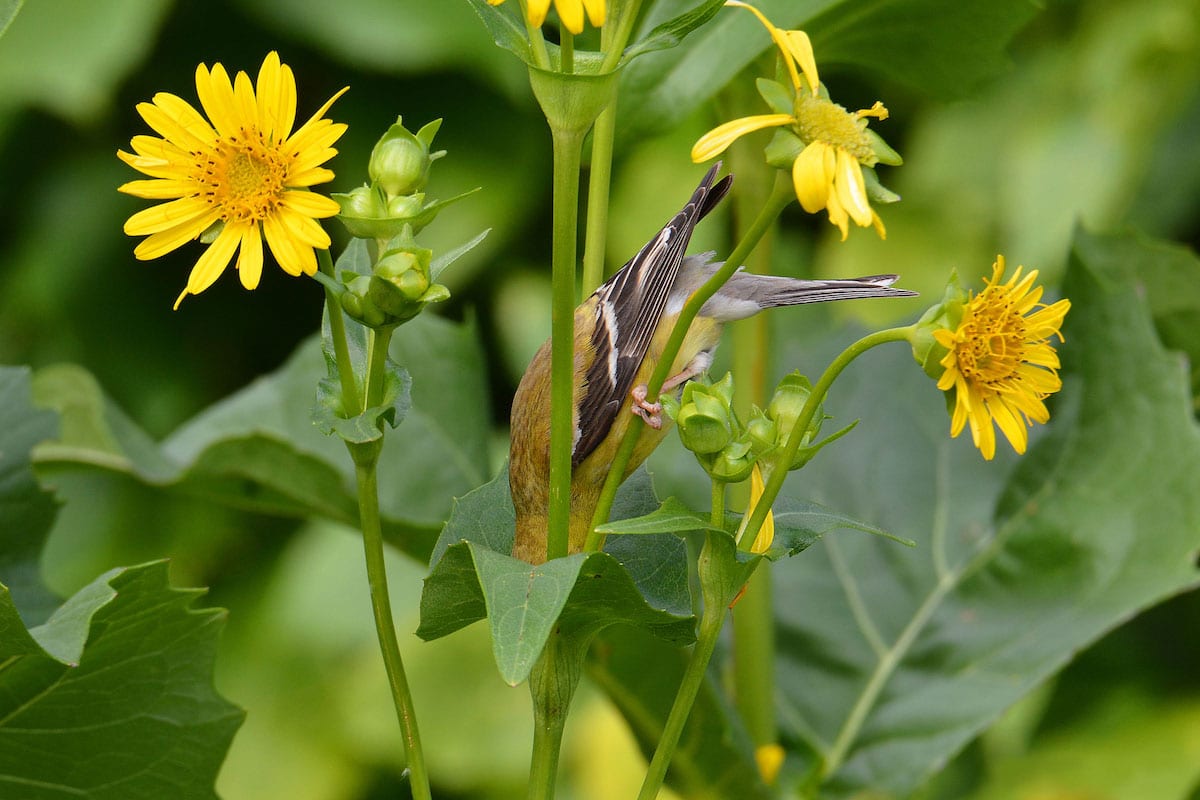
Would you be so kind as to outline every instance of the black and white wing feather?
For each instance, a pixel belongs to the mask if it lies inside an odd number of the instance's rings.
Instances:
[[[572,457],[572,466],[577,466],[607,435],[620,408],[627,397],[665,309],[695,226],[727,194],[732,182],[731,175],[712,185],[720,166],[719,161],[706,174],[686,205],[627,263],[596,291],[596,316],[591,340],[597,354],[584,376],[584,393],[579,410],[579,427]]]

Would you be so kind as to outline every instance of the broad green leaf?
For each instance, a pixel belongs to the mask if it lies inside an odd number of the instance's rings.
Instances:
[[[514,54],[524,63],[531,64],[532,59],[528,39],[525,31],[505,10],[489,4],[484,0],[467,0],[474,10],[497,46]]]
[[[157,30],[172,5],[165,0],[113,0],[103,3],[75,3],[68,0],[43,0],[23,6],[4,36],[4,44],[0,51],[0,108],[35,105],[78,123],[94,120],[111,108],[115,89],[148,54],[155,41]],[[4,9],[0,7],[0,27],[4,27]]]
[[[111,571],[83,589],[44,625],[29,632],[51,652],[14,655],[0,676],[0,796],[36,800],[73,796],[95,800],[159,800],[166,796],[183,800],[216,798],[212,783],[244,713],[217,695],[211,683],[216,641],[226,614],[218,609],[194,610],[192,606],[200,591],[171,589],[165,562]],[[6,598],[0,597],[0,619],[7,617]]]
[[[906,83],[934,96],[958,96],[1007,67],[1004,49],[1011,36],[1031,18],[1037,7],[1027,0],[967,0],[963,3],[938,0],[759,0],[754,3],[778,28],[807,30],[812,40],[819,68],[838,64],[863,67],[890,81]],[[640,57],[623,71],[620,106],[622,136],[630,138],[672,128],[699,108],[773,44],[765,28],[746,10],[726,7],[716,18],[674,48]],[[691,0],[656,3],[644,24],[652,26],[694,4]]]
[[[0,0],[0,36],[2,36],[12,22],[23,5],[23,0]]]
[[[406,370],[388,358],[384,381],[383,402],[350,417],[341,415],[341,385],[337,374],[328,376],[319,382],[312,420],[324,435],[335,435],[349,442],[360,444],[377,440],[384,435],[384,426],[394,428],[402,422],[411,406],[411,378]],[[325,352],[327,362],[331,360],[327,346]]]
[[[534,566],[507,555],[512,546],[513,518],[506,471],[492,481],[458,500],[434,552],[434,566],[422,593],[420,636],[428,640],[440,638],[487,616],[491,627],[494,654],[503,679],[514,685],[526,679],[549,637],[556,630],[569,634],[576,646],[583,647],[599,629],[618,623],[634,624],[670,641],[686,642],[694,638],[682,543],[672,537],[643,537],[635,553],[619,545],[611,552],[575,555]],[[618,513],[646,503],[648,480],[635,475],[619,495]]]
[[[812,554],[776,568],[781,647],[781,675],[788,735],[823,755],[832,770],[822,796],[847,797],[867,789],[907,796],[1003,711],[1067,662],[1073,654],[1148,605],[1200,584],[1194,557],[1200,544],[1200,497],[1193,489],[1200,470],[1200,442],[1181,359],[1163,349],[1154,332],[1129,240],[1079,235],[1063,291],[1072,301],[1061,348],[1065,388],[1052,407],[1053,419],[1020,462],[1003,453],[989,464],[965,440],[949,441],[941,397],[904,352],[876,353],[854,366],[835,387],[830,408],[863,421],[850,441],[870,440],[871,447],[834,446],[803,471],[804,487],[824,501],[878,521],[921,543],[915,552],[860,537],[827,538]]]
[[[28,368],[0,367],[0,532],[0,580],[13,595],[12,601],[20,608],[26,624],[41,623],[58,604],[58,600],[45,588],[40,577],[39,560],[45,539],[56,514],[56,504],[52,495],[42,490],[32,470],[30,455],[32,448],[40,441],[54,437],[59,429],[54,413],[33,408],[31,394],[31,373]],[[18,623],[21,619],[0,619],[0,641]]]
[[[654,534],[679,534],[690,531],[721,530],[725,529],[712,526],[704,516],[688,508],[674,497],[670,497],[651,513],[640,517],[617,520],[599,526],[598,530],[606,534],[623,535]]]
[[[353,525],[357,519],[352,463],[340,439],[324,436],[312,425],[311,412],[317,385],[326,373],[317,337],[307,340],[281,368],[205,411],[157,444],[109,401],[90,375],[77,366],[42,369],[34,380],[40,404],[58,409],[64,418],[62,439],[38,446],[38,469],[98,469],[128,474],[146,483],[261,512],[300,516],[318,514]],[[486,461],[487,434],[483,359],[472,329],[424,315],[397,330],[389,353],[413,375],[413,407],[400,427],[388,433],[379,466],[381,507],[389,540],[424,561],[452,496],[480,483]]]

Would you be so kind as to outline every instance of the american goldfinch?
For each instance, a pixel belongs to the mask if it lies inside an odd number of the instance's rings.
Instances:
[[[731,187],[732,175],[714,183],[720,162],[707,173],[685,206],[627,263],[574,311],[574,408],[569,551],[582,551],[604,481],[634,413],[647,420],[626,471],[626,476],[642,463],[665,436],[657,404],[646,402],[646,386],[687,298],[722,265],[711,260],[713,253],[684,256],[695,225],[719,203]],[[691,325],[662,390],[666,392],[709,368],[725,322],[747,318],[766,308],[843,299],[908,296],[915,293],[889,287],[899,276],[883,275],[844,280],[804,280],[738,271],[703,307]],[[510,488],[517,515],[513,555],[534,564],[546,561],[548,495],[551,346],[549,340],[536,352],[515,393],[511,415]]]

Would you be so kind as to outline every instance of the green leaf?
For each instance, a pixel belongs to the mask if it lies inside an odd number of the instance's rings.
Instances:
[[[1004,51],[1010,38],[1038,9],[1030,0],[965,0],[956,4],[937,0],[835,0],[831,2],[784,0],[758,0],[755,4],[778,28],[808,31],[824,81],[835,64],[868,68],[886,80],[906,83],[930,95],[956,97],[1008,67]],[[713,97],[765,51],[775,47],[763,26],[745,9],[728,8],[677,47],[638,59],[623,71],[621,89],[621,135],[629,139],[673,128]],[[690,4],[692,0],[670,0],[655,4],[643,25],[654,25]]]
[[[23,0],[0,0],[0,36],[2,36],[12,22],[23,5]]]
[[[222,610],[190,608],[200,591],[170,589],[165,562],[111,571],[83,589],[42,626],[30,632],[49,652],[10,653],[0,680],[0,795],[27,798],[84,797],[96,800],[157,800],[165,796],[184,800],[216,798],[212,785],[243,712],[217,695],[211,684],[217,637],[226,617]],[[0,620],[13,614],[6,596],[0,594]]]
[[[644,37],[627,47],[622,57],[622,63],[627,63],[640,55],[677,46],[687,35],[712,19],[723,6],[726,0],[707,0],[701,4],[682,13],[677,16],[658,25]]]
[[[870,447],[834,447],[802,472],[806,491],[917,539],[920,549],[911,552],[861,537],[828,538],[808,556],[776,570],[781,649],[781,691],[789,711],[786,737],[835,760],[821,795],[838,798],[869,790],[906,797],[1012,704],[1065,664],[1075,653],[1140,610],[1200,583],[1195,561],[1200,527],[1200,497],[1193,489],[1200,470],[1200,441],[1181,358],[1165,351],[1156,336],[1136,268],[1139,259],[1154,258],[1152,247],[1130,261],[1138,246],[1129,239],[1079,234],[1063,291],[1072,300],[1062,347],[1064,390],[1052,406],[1053,419],[1020,462],[1005,452],[985,463],[966,438],[951,442],[940,396],[904,352],[872,353],[848,371],[835,389],[838,413],[863,420],[851,441],[870,441]]]
[[[468,241],[457,247],[452,249],[433,259],[430,265],[431,279],[436,281],[445,269],[482,242],[493,229],[489,228],[484,230]],[[473,190],[457,196],[454,200],[467,196],[477,190]]]
[[[397,427],[404,418],[411,407],[411,378],[406,370],[388,357],[384,376],[383,403],[366,409],[351,417],[342,416],[341,389],[340,379],[336,373],[336,365],[332,366],[333,374],[321,380],[318,385],[317,398],[313,413],[313,422],[321,432],[327,435],[336,435],[349,442],[360,444],[377,440],[384,435],[383,427],[385,423],[392,428]],[[323,349],[327,363],[332,362],[333,358],[326,345]]]
[[[26,105],[39,107],[78,123],[94,121],[113,107],[116,88],[146,58],[156,40],[157,31],[172,5],[166,0],[114,0],[104,3],[87,3],[70,6],[70,24],[64,24],[64,8],[58,4],[41,2],[22,7],[17,21],[11,18],[17,7],[8,0],[8,22],[15,22],[4,36],[4,45],[0,50],[0,108]],[[192,81],[191,73],[181,72],[173,90],[184,96]],[[0,27],[4,27],[6,9],[0,8]],[[106,32],[104,36],[94,35],[99,30]]]
[[[598,526],[597,530],[606,534],[634,535],[645,534],[679,534],[690,531],[725,530],[710,525],[706,517],[688,508],[674,497],[670,497],[650,514],[634,518],[617,520]]]
[[[531,64],[532,58],[525,29],[516,23],[512,16],[500,8],[489,4],[484,0],[468,0],[493,39],[496,45],[511,52],[526,64]]]
[[[340,439],[321,434],[312,423],[312,404],[317,385],[327,372],[316,336],[304,342],[281,368],[204,411],[158,444],[116,408],[86,371],[74,366],[47,368],[33,379],[39,403],[59,410],[64,419],[61,439],[40,445],[35,454],[40,468],[49,474],[62,469],[97,469],[131,475],[145,483],[255,511],[295,516],[322,515],[354,526],[357,522],[352,463]],[[487,460],[488,425],[483,358],[472,326],[457,325],[423,314],[395,332],[389,354],[412,374],[412,406],[402,426],[387,435],[379,463],[382,514],[388,539],[421,561],[426,559],[453,495],[480,484]]]
[[[53,413],[33,408],[31,397],[31,373],[29,368],[0,366],[0,532],[0,579],[13,594],[13,600],[21,609],[27,622],[35,623],[43,621],[57,605],[59,600],[42,584],[39,560],[45,540],[56,514],[56,504],[52,495],[42,490],[33,472],[30,456],[32,448],[40,441],[54,437],[58,430],[58,421]],[[21,621],[17,619],[0,619],[0,640]]]
[[[557,629],[581,647],[601,628],[618,623],[634,624],[670,641],[687,642],[694,638],[682,542],[670,536],[641,538],[636,553],[619,545],[604,553],[578,554],[535,566],[509,556],[513,538],[513,516],[506,471],[502,471],[494,480],[458,500],[433,555],[434,566],[422,592],[420,636],[427,640],[437,639],[487,616],[491,625],[494,655],[503,679],[515,686],[528,676],[550,635]],[[651,494],[644,471],[627,481],[615,505],[615,514],[644,508]]]

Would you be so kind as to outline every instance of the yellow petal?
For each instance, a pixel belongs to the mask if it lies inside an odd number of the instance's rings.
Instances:
[[[549,9],[551,0],[528,0],[527,7],[527,18],[530,24],[535,27],[540,27],[544,22]]]
[[[282,227],[286,230],[293,241],[313,247],[328,248],[331,243],[330,237],[320,225],[310,217],[290,210],[285,206],[277,210]]]
[[[1027,428],[1023,421],[1017,418],[1003,399],[996,397],[985,402],[991,416],[1014,449],[1019,454],[1024,454],[1027,444]]]
[[[816,213],[827,207],[836,161],[833,149],[823,142],[813,142],[803,149],[793,164],[792,175],[794,188],[798,201],[807,213]]]
[[[584,27],[584,13],[581,0],[555,0],[555,5],[560,21],[572,34],[581,34]]]
[[[263,250],[261,233],[258,225],[249,225],[242,230],[239,255],[236,265],[242,285],[247,289],[252,290],[256,288],[261,278],[263,262]]]
[[[139,260],[151,260],[174,250],[180,246],[195,239],[219,218],[215,211],[208,215],[186,220],[176,226],[151,235],[138,244],[134,251],[135,257]]]
[[[191,220],[207,216],[212,209],[205,200],[195,197],[184,197],[138,211],[125,222],[123,229],[127,235],[136,236],[155,234]]]
[[[154,103],[138,103],[137,108],[138,112],[151,128],[165,139],[189,152],[207,150],[217,135],[204,119],[182,99],[163,93],[156,95]],[[190,113],[183,110],[191,109]]]
[[[196,192],[196,185],[190,180],[169,179],[151,179],[130,181],[118,187],[118,191],[146,199],[158,200],[184,198]]]
[[[253,86],[248,75],[243,71],[239,71],[235,77],[234,88],[234,94],[235,112],[237,116],[237,129],[257,129],[258,123],[258,109]]]
[[[748,133],[767,128],[791,124],[794,120],[791,115],[782,114],[752,116],[736,119],[718,126],[702,136],[692,148],[691,157],[695,164],[714,158],[730,146],[735,140]]]
[[[290,136],[295,121],[296,105],[296,89],[294,76],[289,66],[281,64],[277,51],[271,51],[266,57],[259,72],[256,87],[259,126],[269,140],[279,144]]]
[[[288,148],[295,152],[298,148],[297,142],[308,142],[307,136],[312,135],[311,126],[315,126],[321,121],[324,114],[331,106],[339,98],[347,91],[349,87],[345,87],[336,93],[311,116],[288,140]],[[337,136],[346,129],[343,124]]]
[[[283,193],[281,200],[283,206],[310,218],[327,218],[340,213],[340,207],[337,201],[323,195],[306,191],[289,191]]]
[[[582,0],[589,19],[594,28],[603,26],[606,20],[606,0]]]
[[[222,137],[227,137],[238,133],[238,118],[234,96],[234,90],[223,64],[216,63],[210,71],[202,64],[197,67],[195,79],[198,97],[207,117]]]
[[[819,79],[817,67],[811,41],[805,31],[793,30],[785,31],[787,49],[808,82],[814,97],[818,96]]]
[[[785,749],[777,744],[759,745],[755,751],[755,759],[760,775],[765,783],[769,786],[774,784],[785,759]]]
[[[860,164],[856,158],[847,151],[837,147],[837,172],[834,182],[838,192],[838,198],[855,223],[863,227],[873,224],[871,211]]]
[[[293,237],[279,215],[272,215],[263,219],[263,231],[269,247],[280,267],[289,274],[296,276],[303,274],[314,275],[316,268],[316,260],[312,248],[302,244]]]
[[[190,294],[199,294],[212,285],[225,269],[242,239],[240,231],[232,225],[226,225],[217,238],[201,255],[188,278],[187,287],[175,301],[175,309]]]
[[[773,542],[775,531],[773,512],[769,510],[758,532],[751,548],[752,552],[761,554],[766,552]],[[751,472],[750,501],[747,512],[748,517],[752,513],[761,499],[765,490],[765,483],[759,465],[755,464]]]

